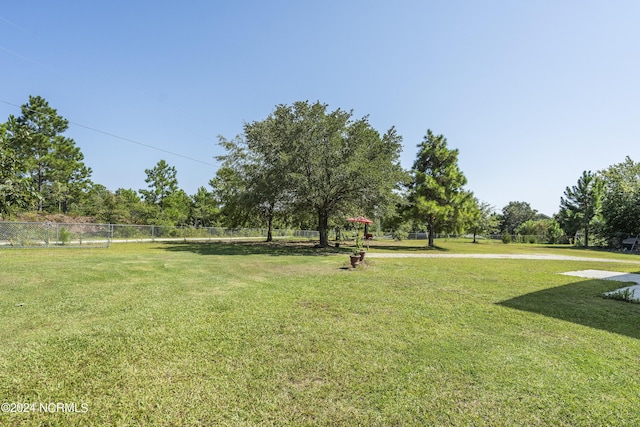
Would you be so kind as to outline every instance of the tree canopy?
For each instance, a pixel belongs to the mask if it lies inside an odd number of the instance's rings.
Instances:
[[[598,175],[594,174],[590,171],[584,171],[582,175],[575,186],[570,187],[566,187],[563,198],[561,197],[560,209],[558,217],[562,226],[567,230],[582,230],[584,237],[584,246],[588,246],[590,233],[596,216],[600,214],[603,190],[602,181]]]
[[[536,218],[537,211],[531,207],[528,202],[518,201],[512,201],[502,208],[502,213],[501,232],[509,234],[515,234],[519,226],[527,221],[532,220]]]
[[[498,217],[502,233],[543,236],[550,242],[561,241],[561,232],[573,237],[579,230],[585,245],[605,243],[618,246],[622,238],[640,235],[640,165],[629,157],[596,173],[585,170],[575,186],[567,187],[560,201],[560,210],[553,220],[539,214],[525,201],[509,202],[497,216],[489,204],[478,201],[465,187],[467,180],[458,165],[458,149],[448,149],[446,138],[429,130],[420,145],[411,172],[403,171],[399,163],[402,138],[393,127],[382,134],[372,127],[367,116],[357,119],[351,111],[329,109],[326,104],[306,101],[277,106],[265,119],[243,124],[243,134],[229,140],[221,136],[219,141],[225,152],[215,176],[209,183],[213,190],[200,187],[193,196],[178,187],[177,169],[161,159],[152,169],[145,169],[147,188],[138,190],[120,188],[113,191],[90,180],[92,170],[84,164],[84,156],[74,140],[65,135],[70,123],[42,97],[30,96],[19,112],[0,125],[0,214],[3,220],[26,211],[88,215],[99,221],[115,223],[207,226],[268,227],[267,240],[272,240],[274,226],[319,230],[321,246],[328,245],[328,229],[347,226],[346,217],[363,215],[376,218],[387,231],[406,232],[428,229],[430,247],[437,232],[485,234],[494,232]]]
[[[343,216],[357,214],[373,214],[376,208],[390,203],[394,189],[402,178],[403,173],[398,160],[401,149],[401,138],[392,127],[382,136],[368,123],[368,118],[354,119],[352,112],[340,110],[329,111],[326,104],[304,102],[278,106],[265,120],[245,124],[243,139],[230,146],[226,140],[221,141],[229,153],[224,159],[223,172],[218,174],[240,183],[243,190],[240,197],[244,200],[254,200],[254,204],[273,210],[279,204],[282,210],[309,212],[316,217],[321,246],[328,246],[328,231],[332,218],[339,223],[345,222]],[[237,198],[227,198],[224,204],[237,202]]]
[[[458,166],[458,149],[448,149],[446,138],[442,135],[436,135],[429,129],[421,144],[418,145],[419,150],[412,170],[413,180],[410,185],[408,197],[409,203],[407,211],[409,218],[426,222],[428,229],[428,243],[429,247],[434,247],[434,234],[446,228],[458,228],[466,219],[464,215],[468,202],[472,200],[472,194],[462,188],[468,181]]]
[[[610,238],[618,237],[623,238],[640,234],[640,212],[638,208],[640,204],[640,164],[633,161],[629,156],[623,162],[615,164],[600,172],[602,176],[604,191],[601,210],[603,219],[603,233]]]
[[[38,211],[43,211],[44,206],[56,206],[58,211],[67,212],[70,202],[79,200],[81,193],[89,189],[91,170],[83,164],[84,156],[73,140],[62,135],[68,129],[68,121],[61,116],[41,97],[30,96],[28,103],[22,105],[20,117],[10,116],[7,125],[9,145],[15,160],[13,171],[14,179],[19,182],[26,178],[31,181],[29,187],[35,191]],[[28,191],[21,191],[24,196]]]

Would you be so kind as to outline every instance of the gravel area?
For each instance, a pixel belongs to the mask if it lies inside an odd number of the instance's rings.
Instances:
[[[369,258],[466,258],[489,259],[516,259],[539,260],[553,260],[576,261],[604,262],[619,263],[640,263],[640,260],[634,261],[586,257],[546,254],[468,254],[424,253],[385,253],[367,252],[366,257]]]

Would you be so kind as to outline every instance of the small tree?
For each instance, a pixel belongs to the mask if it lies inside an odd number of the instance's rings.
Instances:
[[[516,233],[517,228],[526,221],[535,219],[537,211],[531,208],[530,204],[526,202],[512,201],[507,204],[502,210],[502,216],[501,231],[504,233],[512,234]]]
[[[428,247],[434,247],[434,235],[447,225],[451,227],[454,219],[459,218],[460,210],[464,208],[466,201],[471,197],[470,193],[462,190],[467,180],[457,165],[458,149],[447,149],[447,142],[443,135],[435,135],[429,129],[422,143],[418,146],[419,150],[412,169],[413,181],[410,185],[408,194],[409,206],[406,212],[410,218],[419,221],[426,221],[428,229]]]
[[[592,224],[596,217],[600,213],[603,193],[603,184],[600,178],[589,171],[584,171],[577,184],[571,188],[566,187],[564,195],[561,199],[559,217],[568,227],[579,227],[582,231],[584,235],[584,247],[589,246],[589,236],[592,228]]]
[[[491,205],[485,202],[479,201],[475,196],[472,200],[469,215],[469,223],[468,228],[473,234],[473,243],[476,243],[476,236],[479,234],[491,234],[496,232],[499,228],[499,219],[495,213],[495,208]]]
[[[164,206],[164,202],[167,197],[178,190],[178,182],[176,177],[177,173],[175,167],[171,166],[164,160],[160,160],[154,168],[144,170],[148,177],[144,180],[148,184],[149,190],[141,189],[140,192],[147,203],[158,206],[162,213]]]
[[[191,201],[190,197],[184,190],[178,189],[165,197],[163,201],[163,210],[160,212],[158,224],[167,225],[186,225],[189,217]]]
[[[215,198],[212,192],[208,191],[204,186],[200,186],[194,195],[191,196],[191,212],[190,214],[191,220],[194,226],[211,226],[215,224],[219,213],[219,209]]]

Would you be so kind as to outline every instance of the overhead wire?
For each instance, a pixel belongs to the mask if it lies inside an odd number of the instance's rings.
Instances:
[[[130,138],[120,136],[116,134],[78,123],[67,119],[68,123],[73,125],[79,127],[98,133],[111,137],[135,144],[162,152],[188,160],[211,166],[216,167],[214,164],[198,159],[180,154],[148,144],[137,141]],[[16,104],[0,99],[0,102],[18,108],[23,108]],[[42,114],[39,112],[29,108],[28,110],[37,114]]]
[[[92,131],[97,133],[158,151],[191,161],[210,166],[217,167],[217,165],[212,163],[161,148],[129,138],[121,136],[111,132],[106,131],[93,127],[69,120],[67,120],[69,124]],[[0,46],[0,49],[23,60],[39,66],[46,69],[50,68],[21,54],[3,46]],[[25,33],[42,40],[46,41],[47,39],[12,22],[0,16],[0,21],[1,21]],[[19,108],[23,108],[22,107],[14,103],[4,100],[0,100],[2,103]],[[177,106],[173,106],[176,110],[184,112],[183,108],[178,108]],[[40,113],[30,109],[38,115]]]

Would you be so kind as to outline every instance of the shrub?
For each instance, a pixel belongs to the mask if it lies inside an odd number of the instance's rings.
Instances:
[[[612,299],[617,300],[635,303],[638,303],[639,301],[635,299],[635,292],[628,288],[620,290],[604,294],[604,298]]]
[[[71,233],[65,228],[63,227],[58,230],[58,239],[61,243],[63,245],[67,244],[70,242],[71,238]]]
[[[393,234],[395,240],[401,241],[407,239],[409,234],[409,228],[410,228],[409,224],[402,224],[397,227]]]
[[[506,244],[510,243],[512,242],[512,238],[510,234],[505,232],[502,236],[502,242]]]

